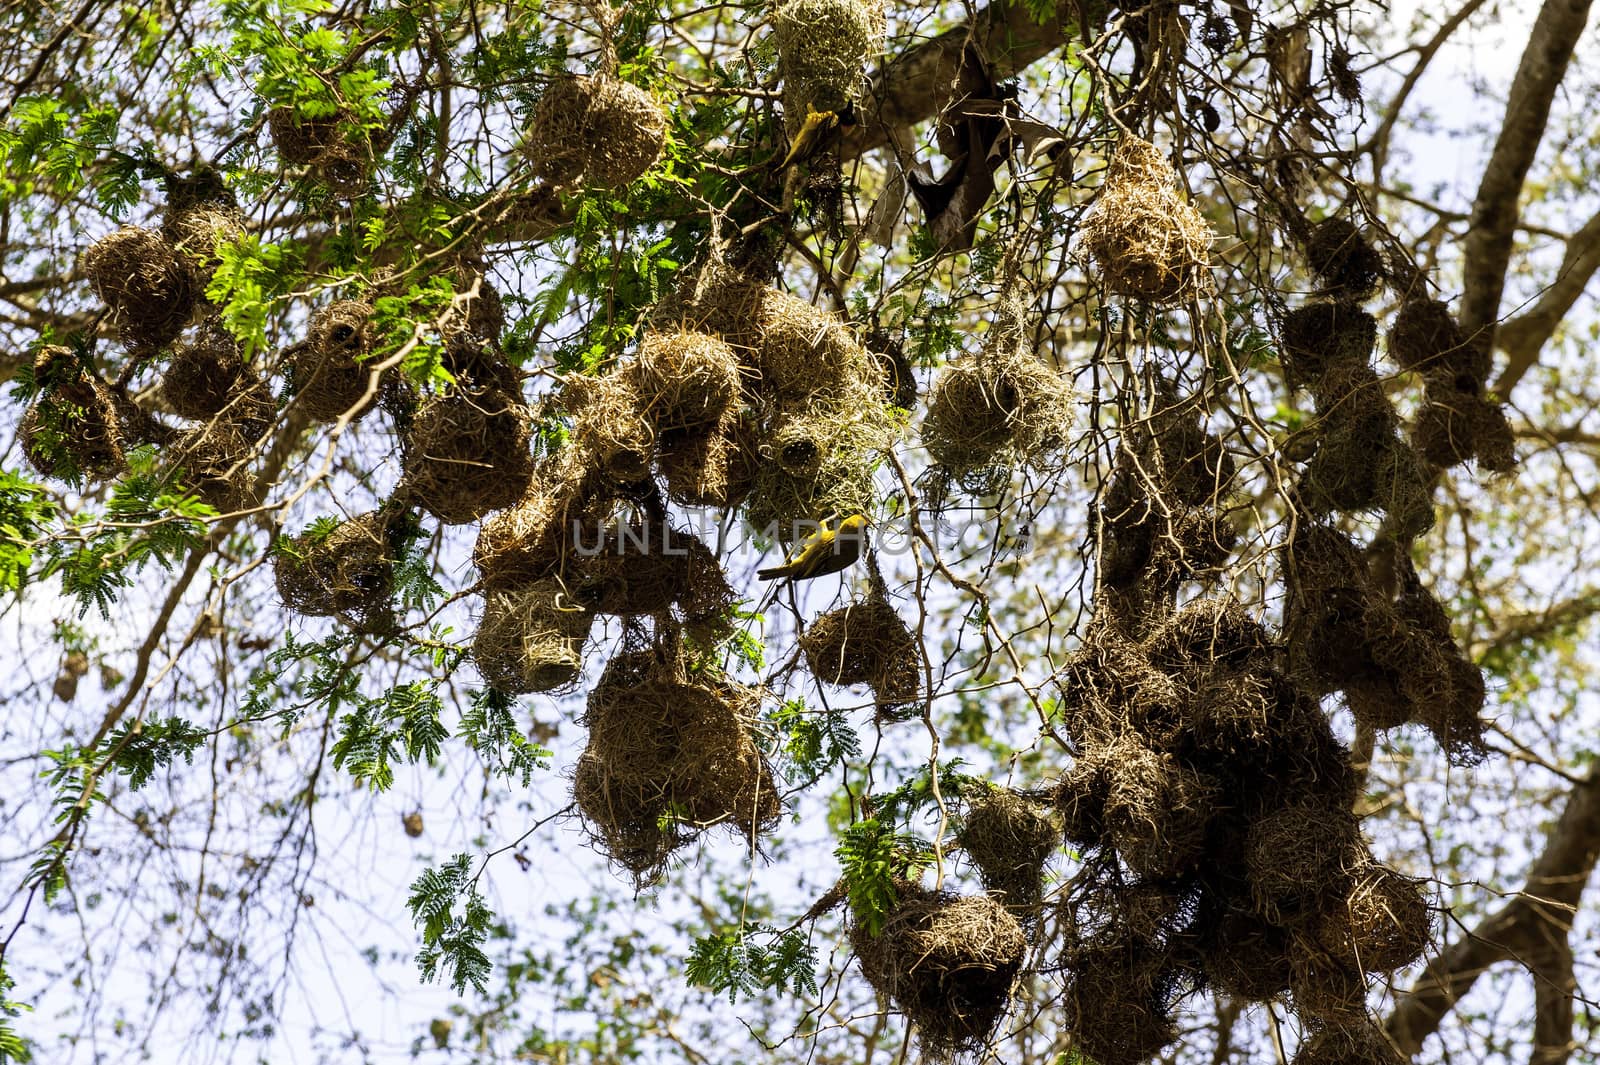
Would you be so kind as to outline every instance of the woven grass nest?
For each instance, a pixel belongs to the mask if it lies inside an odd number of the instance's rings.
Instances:
[[[1061,830],[1047,812],[1014,791],[1003,788],[986,788],[969,801],[958,840],[980,873],[984,886],[1009,908],[1023,916],[1036,910],[1042,896],[1043,868],[1062,840]]]
[[[257,484],[251,465],[257,457],[260,428],[249,420],[217,419],[181,432],[163,452],[163,464],[187,490],[223,515],[251,509],[260,505],[264,487]]]
[[[1384,1031],[1368,1019],[1363,1018],[1342,1024],[1320,1023],[1311,1028],[1291,1060],[1289,1065],[1405,1065],[1410,1059],[1396,1048]]]
[[[605,528],[598,539],[580,543],[566,561],[568,583],[576,597],[599,613],[627,617],[663,614],[675,605],[681,609],[684,623],[716,625],[715,619],[725,616],[735,597],[712,550],[691,533],[674,530],[654,523],[614,522]]]
[[[761,293],[754,321],[753,359],[760,376],[758,390],[772,404],[861,403],[868,408],[882,406],[877,365],[851,329],[839,317],[796,296],[766,287]]]
[[[740,401],[741,384],[739,359],[730,346],[716,336],[685,329],[650,332],[642,339],[630,376],[644,416],[658,433],[692,435],[709,432],[719,426]]]
[[[350,113],[342,109],[331,115],[307,119],[288,106],[278,106],[268,112],[268,130],[281,159],[292,165],[309,167],[315,176],[336,198],[351,199],[365,193],[370,184],[375,150],[365,132],[355,128]]]
[[[694,506],[735,507],[746,499],[753,487],[760,461],[758,429],[752,417],[742,411],[727,416],[711,429],[703,432],[670,431],[662,434],[656,458],[658,470],[664,481],[668,498],[677,503]]]
[[[576,448],[566,448],[538,462],[522,495],[510,506],[484,519],[473,552],[473,560],[486,590],[509,589],[527,585],[559,571],[577,539],[589,544],[599,544],[615,504],[610,494],[596,490],[594,471]]]
[[[17,428],[18,441],[28,462],[44,477],[72,482],[110,480],[127,470],[126,449],[138,443],[137,409],[90,372],[70,348],[52,345],[40,348],[34,356],[34,381],[44,392],[24,413]]]
[[[541,97],[523,143],[539,179],[562,186],[580,181],[594,188],[613,188],[626,185],[643,175],[658,159],[665,145],[668,112],[648,91],[629,83],[602,76],[580,76],[554,80]]]
[[[612,483],[623,486],[636,484],[648,477],[656,448],[656,430],[641,414],[642,400],[635,386],[633,374],[616,371],[602,375],[574,375],[568,378],[562,392],[562,405],[571,413],[573,421],[572,435],[595,457],[599,468]]]
[[[866,684],[872,689],[880,714],[891,717],[920,698],[922,687],[922,652],[913,633],[885,597],[873,594],[865,600],[818,615],[806,628],[798,643],[814,676],[827,683],[840,686]]]
[[[772,441],[764,441],[746,507],[746,519],[750,526],[781,543],[790,544],[814,531],[816,519],[828,515],[872,514],[877,496],[873,475],[886,441],[880,427],[858,410],[839,409],[806,413],[805,439],[812,441],[811,447],[795,447],[798,426],[791,422],[789,428],[790,464],[780,461],[781,445],[775,453]]]
[[[791,137],[799,130],[809,108],[819,111],[840,111],[857,99],[865,87],[868,62],[881,49],[887,26],[882,4],[871,0],[787,0],[773,11],[772,24],[779,57],[779,73],[783,80],[786,124]]]
[[[365,363],[372,351],[371,325],[373,307],[364,301],[346,300],[334,303],[317,311],[310,320],[307,340],[290,351],[288,369],[298,408],[315,421],[334,422],[348,414],[354,421],[372,412],[378,392],[372,369]]]
[[[343,113],[314,119],[301,117],[291,106],[277,106],[268,111],[267,122],[268,132],[281,159],[292,165],[307,165],[314,162],[338,141],[340,124],[348,119]]]
[[[1031,354],[1015,352],[997,355],[990,353],[962,357],[948,363],[934,385],[920,433],[933,461],[956,479],[993,466],[1037,459],[1066,445],[1072,418],[1070,390],[1063,378]]]
[[[725,825],[754,846],[782,814],[772,771],[756,742],[753,726],[759,693],[722,678],[687,677],[681,661],[656,649],[616,653],[590,694],[582,721],[590,730],[589,742],[574,772],[574,796],[595,847],[633,874],[640,886],[658,879],[673,853],[708,828]]]
[[[124,345],[137,354],[150,354],[174,340],[186,325],[199,296],[188,262],[157,231],[137,226],[124,226],[96,242],[83,255],[80,266],[100,297],[112,311]]]
[[[491,688],[507,694],[546,693],[567,690],[582,671],[584,647],[596,614],[570,594],[559,577],[550,576],[513,590],[486,592],[484,608],[472,645],[472,658]]]
[[[1290,384],[1298,388],[1313,388],[1328,374],[1370,367],[1377,333],[1375,318],[1352,302],[1321,301],[1296,309],[1285,316],[1281,332],[1280,357]]]
[[[1394,318],[1387,336],[1389,356],[1404,369],[1431,375],[1441,374],[1451,376],[1462,374],[1480,383],[1486,380],[1491,369],[1489,355],[1482,345],[1468,343],[1445,303],[1435,299],[1415,298],[1402,303]]]
[[[1130,136],[1121,139],[1111,158],[1103,188],[1082,229],[1083,247],[1099,266],[1111,292],[1157,303],[1176,303],[1195,296],[1209,284],[1210,247],[1215,237],[1208,223],[1179,188],[1178,176],[1168,161],[1148,142]]]
[[[260,386],[253,374],[247,373],[238,341],[217,321],[209,319],[197,329],[193,337],[175,349],[162,374],[161,383],[162,396],[175,413],[186,418],[202,420],[215,416],[226,407],[237,392]]]
[[[990,1040],[1006,1011],[1027,951],[1027,940],[1017,919],[1001,903],[985,896],[956,896],[903,882],[896,885],[896,899],[875,935],[859,922],[852,927],[850,937],[865,976],[880,996],[889,1000],[914,1027],[924,1051],[933,1058],[978,1051]]]
[[[221,262],[218,246],[237,242],[246,233],[246,218],[236,207],[214,202],[202,202],[164,217],[162,233],[173,249],[188,262],[194,280],[197,298],[202,296]]]
[[[1116,742],[1102,760],[1107,780],[1104,821],[1107,837],[1128,867],[1141,876],[1155,878],[1175,877],[1191,870],[1203,858],[1207,830],[1214,816],[1219,786],[1215,779],[1176,760],[1169,754],[1156,752],[1128,736]]]
[[[466,524],[492,511],[514,505],[523,495],[534,476],[534,461],[530,452],[530,413],[518,395],[495,389],[457,389],[429,398],[418,408],[408,434],[403,455],[404,491],[444,524]]]
[[[1424,392],[1424,403],[1413,429],[1412,439],[1418,451],[1430,462],[1443,468],[1465,463],[1475,458],[1483,469],[1496,473],[1510,472],[1516,465],[1515,436],[1502,407],[1489,401],[1473,384],[1463,388],[1463,380],[1459,375],[1447,378],[1429,377]]]
[[[1344,299],[1361,300],[1371,296],[1388,273],[1382,257],[1354,223],[1344,218],[1330,217],[1313,228],[1305,241],[1305,253],[1308,266],[1329,293]]]
[[[313,529],[274,544],[273,565],[276,588],[285,606],[303,616],[334,616],[358,632],[383,632],[393,624],[393,567],[397,560],[399,540],[406,523],[403,515],[378,509],[346,520],[325,531]]]

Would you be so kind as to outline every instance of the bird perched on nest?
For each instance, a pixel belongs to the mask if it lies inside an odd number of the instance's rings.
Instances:
[[[775,172],[781,173],[800,163],[806,162],[837,142],[839,128],[856,124],[853,106],[847,104],[841,111],[817,111],[808,103],[807,114],[801,127],[792,140],[786,154],[773,168]]]
[[[822,528],[804,540],[796,551],[783,565],[759,570],[757,575],[762,581],[788,577],[791,581],[806,580],[844,570],[859,560],[865,546],[868,520],[864,515],[854,514],[835,525],[824,524]]]

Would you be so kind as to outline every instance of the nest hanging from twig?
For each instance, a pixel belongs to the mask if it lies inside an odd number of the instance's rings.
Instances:
[[[296,537],[280,539],[273,549],[273,567],[277,590],[286,608],[305,616],[335,616],[358,632],[384,632],[393,626],[394,567],[406,522],[401,516],[380,509],[346,520],[318,535],[312,529]]]
[[[1182,192],[1175,169],[1150,143],[1134,137],[1123,137],[1113,154],[1098,201],[1085,219],[1081,238],[1085,249],[1098,265],[1112,292],[1157,303],[1176,303],[1197,295],[1209,284],[1210,246],[1215,238],[1209,224]]]
[[[250,466],[257,457],[260,430],[255,425],[217,417],[208,423],[180,432],[162,455],[165,465],[191,493],[223,515],[255,508],[260,505],[264,486],[258,484]]]
[[[733,507],[744,501],[753,487],[759,463],[757,429],[751,418],[741,413],[733,413],[726,417],[714,428],[702,433],[669,432],[661,435],[656,464],[665,484],[667,497],[675,502],[693,506]]]
[[[330,423],[347,416],[356,420],[373,411],[379,382],[374,380],[375,369],[367,364],[372,351],[371,325],[372,305],[361,301],[344,300],[321,309],[312,316],[306,341],[289,352],[288,369],[297,407],[313,420]]]
[[[969,802],[958,840],[979,871],[985,888],[994,893],[1014,912],[1025,916],[1035,912],[1043,894],[1043,868],[1062,840],[1061,832],[1050,815],[1014,791],[1001,788],[986,788]]]
[[[144,420],[134,405],[100,380],[70,348],[52,345],[39,348],[34,357],[34,382],[43,392],[21,417],[16,433],[25,458],[43,476],[68,482],[110,480],[127,469],[126,449],[139,442],[138,424]]]
[[[486,590],[521,587],[558,571],[575,543],[600,544],[615,501],[608,493],[599,490],[591,466],[576,448],[567,448],[539,462],[521,497],[508,507],[484,519],[472,556]]]
[[[460,388],[426,400],[416,413],[409,432],[403,459],[405,492],[445,524],[464,524],[519,501],[534,476],[534,463],[530,450],[531,431],[529,411],[517,395],[492,388],[477,390]]]
[[[214,416],[224,409],[237,391],[259,385],[252,374],[247,374],[239,343],[217,320],[209,320],[201,325],[189,341],[177,347],[162,374],[161,385],[162,396],[175,413],[190,419],[203,420]]]
[[[82,256],[81,269],[114,315],[123,344],[137,356],[147,356],[174,340],[185,327],[196,303],[197,291],[188,263],[156,231],[137,226],[124,226],[93,244]]]
[[[862,601],[822,614],[807,626],[798,643],[814,676],[827,683],[840,686],[866,684],[872,689],[881,715],[894,717],[899,709],[920,699],[922,684],[922,651],[913,633],[886,598],[875,594]]]
[[[936,1058],[979,1050],[992,1036],[1009,1005],[1012,991],[1027,951],[1027,940],[1018,921],[1003,905],[986,896],[955,896],[903,882],[896,886],[896,899],[875,935],[858,922],[849,933],[865,976],[879,994],[890,1001],[913,1024],[925,1053]]]
[[[473,659],[488,685],[506,694],[549,693],[567,689],[582,672],[584,644],[592,628],[595,613],[572,596],[558,577],[551,576],[517,589],[488,592],[472,648]]]
[[[196,204],[175,212],[169,212],[163,222],[162,234],[174,250],[188,262],[194,280],[197,298],[202,297],[221,262],[219,246],[236,243],[246,233],[246,218],[235,206],[211,201]]]
[[[618,485],[633,485],[648,477],[656,446],[656,431],[641,413],[643,403],[631,373],[614,372],[599,376],[577,375],[569,377],[563,390],[563,404],[573,417],[573,435],[594,455],[599,467],[610,481]]]
[[[580,180],[594,188],[613,188],[631,183],[645,173],[661,155],[665,142],[668,114],[659,102],[647,91],[633,84],[602,76],[556,79],[543,93],[525,137],[524,149],[531,158],[536,176],[551,184],[566,185]]]
[[[681,329],[648,333],[641,342],[635,362],[631,364],[631,379],[641,412],[659,434],[699,435],[716,429],[739,401],[741,391],[740,368],[737,356],[725,342],[708,334]]]
[[[792,138],[799,130],[809,110],[843,112],[866,88],[866,71],[870,60],[881,48],[887,27],[883,7],[875,0],[787,0],[773,11],[772,24],[779,57],[779,72],[784,84],[784,109],[788,133]]]
[[[1388,273],[1383,258],[1355,224],[1344,218],[1330,217],[1313,228],[1305,242],[1305,253],[1308,266],[1329,293],[1344,299],[1361,300],[1371,297]]]

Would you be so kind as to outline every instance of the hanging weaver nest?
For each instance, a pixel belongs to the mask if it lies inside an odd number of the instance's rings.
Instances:
[[[312,119],[300,117],[292,106],[283,105],[270,109],[267,118],[268,131],[281,159],[290,165],[307,165],[312,163],[337,142],[340,124],[349,117],[342,112],[326,117]]]
[[[713,249],[699,268],[687,272],[677,289],[657,303],[652,318],[654,327],[660,330],[676,328],[698,331],[719,337],[753,368],[756,364],[755,352],[761,340],[762,305],[772,289],[728,263],[717,249]]]
[[[1127,136],[1116,145],[1097,204],[1084,220],[1082,235],[1083,246],[1100,267],[1108,287],[1118,294],[1160,303],[1176,303],[1200,293],[1209,282],[1209,248],[1215,237],[1207,221],[1180,190],[1177,172],[1149,142]]]
[[[316,312],[310,320],[307,340],[290,351],[288,369],[298,408],[315,421],[333,422],[348,415],[353,421],[371,412],[378,391],[373,369],[366,364],[372,345],[370,323],[373,312],[372,305],[361,301],[346,300],[334,303]]]
[[[664,146],[669,114],[649,92],[637,86],[610,78],[578,76],[556,80],[544,91],[528,129],[524,147],[540,180],[565,186],[581,179],[592,188],[612,188],[629,184],[644,174],[658,159]]]
[[[595,491],[594,478],[583,456],[569,447],[539,462],[519,500],[484,520],[473,551],[473,561],[487,590],[517,588],[557,572],[575,542],[599,544],[613,504],[609,495]]]
[[[515,590],[489,591],[472,647],[473,660],[490,688],[508,694],[543,693],[566,689],[581,674],[584,646],[596,615],[570,595],[559,578],[551,576]]]
[[[114,315],[123,344],[136,353],[147,356],[177,337],[187,323],[198,295],[187,263],[156,231],[137,226],[124,226],[93,244],[82,256],[81,269]]]
[[[818,679],[838,687],[864,683],[872,689],[881,715],[919,700],[922,686],[922,653],[915,636],[889,602],[881,595],[871,595],[867,599],[820,615],[808,626],[798,642],[810,670]]]
[[[34,381],[44,392],[25,412],[17,428],[18,441],[29,463],[44,477],[71,482],[109,480],[127,470],[126,449],[139,441],[132,422],[133,406],[90,372],[71,349],[59,346],[40,347],[34,358]]]
[[[1308,266],[1329,292],[1344,299],[1361,300],[1370,297],[1388,274],[1382,257],[1354,223],[1342,218],[1330,217],[1314,227],[1306,241],[1305,253]]]
[[[1042,898],[1042,869],[1061,841],[1061,831],[1049,815],[1013,790],[987,787],[970,801],[958,840],[980,873],[985,889],[999,893],[1000,900],[1015,912],[1029,913],[1035,910]]]
[[[175,413],[186,418],[204,420],[214,416],[226,406],[240,385],[247,388],[256,383],[253,374],[246,375],[244,363],[238,342],[216,319],[207,319],[189,341],[176,348],[162,375],[161,382],[162,396]]]
[[[1026,936],[1016,918],[1002,905],[986,896],[955,896],[903,882],[896,886],[896,899],[875,936],[860,922],[851,927],[850,940],[858,955],[864,975],[879,995],[891,1001],[915,1028],[924,1051],[933,1059],[980,1050],[990,1039],[1009,1005],[1012,990],[1027,952]]]
[[[658,469],[666,485],[666,495],[674,502],[694,506],[734,507],[744,501],[753,486],[759,462],[756,425],[743,413],[730,413],[712,430],[701,433],[667,432],[661,435],[657,456]]]
[[[1065,445],[1072,418],[1069,387],[1060,376],[1029,353],[996,356],[986,353],[950,361],[935,383],[920,434],[932,460],[956,479],[997,464],[1036,459]]]
[[[1083,847],[1099,847],[1105,842],[1104,814],[1109,782],[1102,748],[1094,748],[1081,753],[1070,770],[1059,780],[1054,796],[1054,804],[1061,816],[1063,839]]]
[[[189,261],[198,297],[203,295],[221,261],[218,246],[237,242],[246,232],[246,218],[236,207],[212,201],[196,204],[180,211],[168,213],[163,222],[163,235],[177,253]]]
[[[841,410],[811,415],[818,437],[829,442],[811,469],[793,473],[777,461],[763,461],[757,466],[746,510],[747,524],[781,543],[791,543],[815,530],[815,521],[828,515],[871,514],[876,496],[873,474],[884,441],[876,425],[862,418],[861,411]]]
[[[737,356],[725,342],[711,335],[682,329],[674,331],[648,333],[641,342],[631,378],[644,415],[660,434],[702,435],[717,428],[737,403],[740,395],[740,369]]]
[[[1199,945],[1201,964],[1208,980],[1219,990],[1231,996],[1252,1001],[1263,1001],[1289,990],[1293,976],[1289,959],[1290,939],[1288,932],[1245,907],[1228,905],[1221,917],[1208,929],[1209,933]]]
[[[1304,801],[1268,812],[1250,826],[1245,845],[1245,862],[1254,910],[1280,926],[1315,917],[1327,896],[1342,898],[1348,884],[1348,872],[1365,853],[1355,816],[1348,807],[1334,807]]]
[[[468,335],[482,341],[498,342],[505,328],[506,312],[502,297],[486,276],[486,266],[481,260],[464,256],[454,269],[453,283],[458,308],[464,307],[463,328]],[[476,285],[476,295],[471,294]]]
[[[527,489],[534,474],[534,462],[529,449],[531,436],[529,412],[518,396],[496,389],[470,390],[461,388],[430,398],[418,409],[409,432],[403,460],[405,492],[444,524],[466,524],[489,512],[514,505]]]
[[[1281,332],[1280,357],[1290,384],[1297,388],[1313,388],[1327,375],[1370,366],[1376,338],[1376,320],[1354,303],[1332,302],[1316,302],[1294,310],[1285,316]]]
[[[1342,880],[1351,885],[1347,895],[1325,906],[1311,934],[1317,945],[1347,965],[1369,973],[1388,974],[1417,962],[1432,941],[1433,921],[1425,883],[1402,874],[1369,858]]]
[[[656,434],[650,423],[641,415],[641,397],[635,387],[632,373],[612,372],[598,376],[575,374],[568,378],[562,393],[562,403],[573,416],[572,434],[593,454],[605,476],[616,485],[633,485],[648,477],[656,445]]]
[[[773,827],[781,811],[770,766],[755,742],[753,724],[759,693],[724,679],[685,679],[681,663],[667,662],[653,650],[618,652],[590,694],[583,720],[591,734],[574,779],[574,794],[596,848],[633,873],[641,886],[658,878],[672,852],[706,828],[725,823],[755,847],[759,837]]]
[[[445,342],[442,357],[442,365],[455,378],[458,385],[471,389],[494,389],[516,395],[521,393],[521,378],[493,342],[487,342],[469,332],[454,332]]]
[[[1248,614],[1238,601],[1230,597],[1196,599],[1187,604],[1147,638],[1143,649],[1150,663],[1164,671],[1178,672],[1199,662],[1235,671],[1269,666],[1276,656],[1276,645],[1262,624]]]
[[[312,171],[317,179],[334,198],[344,200],[356,199],[367,192],[371,185],[374,156],[373,148],[363,134],[346,139],[340,139],[323,150],[311,163]]]
[[[804,300],[776,289],[763,289],[754,324],[758,340],[754,347],[754,360],[760,375],[760,392],[773,403],[782,405],[802,402],[814,406],[822,396],[836,403],[859,402],[868,407],[882,407],[872,359],[850,328],[835,315]]]
[[[788,134],[792,138],[799,130],[808,110],[841,112],[864,91],[868,61],[880,50],[887,29],[882,5],[874,0],[787,0],[773,11],[772,24],[779,57],[779,72],[784,84],[784,109]]]
[[[258,485],[249,465],[255,458],[259,432],[253,425],[219,417],[203,425],[181,432],[163,455],[165,465],[190,492],[224,515],[260,506],[263,486]]]
[[[1210,506],[1225,498],[1236,472],[1235,460],[1222,441],[1204,427],[1205,408],[1199,396],[1180,397],[1170,381],[1160,380],[1149,412],[1124,430],[1123,470],[1158,486],[1160,495],[1185,506]],[[1128,463],[1136,463],[1137,469],[1129,469]]]
[[[1155,667],[1139,646],[1110,621],[1097,617],[1063,667],[1060,683],[1060,714],[1069,738],[1081,753],[1108,747],[1129,733],[1151,733],[1168,727],[1178,719],[1184,695],[1170,676]]]
[[[660,614],[675,604],[686,604],[693,617],[702,618],[732,604],[733,595],[711,550],[691,533],[678,531],[656,522],[610,523],[596,542],[578,539],[575,551],[567,558],[568,582],[574,597],[598,613],[627,617]]]
[[[1140,876],[1158,878],[1180,875],[1194,866],[1203,855],[1206,831],[1213,818],[1217,781],[1145,746],[1130,737],[1120,741],[1107,753],[1105,771],[1109,777],[1104,819],[1108,836],[1127,866]]]
[[[1405,1065],[1410,1059],[1396,1048],[1382,1029],[1366,1018],[1347,1024],[1318,1024],[1308,1034],[1291,1060],[1289,1065]]]
[[[277,590],[286,608],[305,616],[335,616],[357,632],[385,632],[393,625],[394,566],[406,521],[380,510],[360,515],[323,530],[314,527],[296,537],[280,539],[273,548],[273,567]]]
[[[1444,302],[1433,299],[1410,299],[1401,304],[1388,333],[1388,354],[1403,369],[1430,374],[1464,374],[1480,382],[1487,378],[1489,368],[1479,346],[1469,344]]]
[[[1480,391],[1477,382],[1465,375],[1431,376],[1426,381],[1423,406],[1418,415],[1412,438],[1418,451],[1430,462],[1441,468],[1462,464],[1476,457],[1482,467],[1492,472],[1507,472],[1516,465],[1514,435],[1502,408],[1488,400]]]

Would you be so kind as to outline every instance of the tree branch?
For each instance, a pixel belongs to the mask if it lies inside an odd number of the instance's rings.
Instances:
[[[1497,335],[1498,345],[1507,353],[1507,362],[1494,387],[1499,396],[1508,397],[1512,389],[1537,361],[1539,353],[1600,268],[1600,212],[1592,217],[1568,240],[1565,255],[1554,281],[1526,312],[1501,324]]]
[[[1459,318],[1464,333],[1478,342],[1492,344],[1519,212],[1518,199],[1545,132],[1554,95],[1559,87],[1588,14],[1589,0],[1545,0],[1536,19],[1511,88],[1500,132],[1478,189],[1464,243],[1465,287]]]
[[[1459,941],[1450,946],[1429,965],[1410,992],[1399,1000],[1387,1021],[1388,1033],[1402,1053],[1412,1057],[1482,974],[1497,963],[1515,959],[1533,974],[1540,1003],[1555,995],[1570,998],[1573,989],[1571,948],[1568,939],[1578,901],[1600,855],[1600,767],[1596,767],[1572,790],[1560,818],[1547,835],[1545,848],[1531,868],[1524,889]],[[1570,1017],[1563,1023],[1552,1005],[1545,1004],[1537,1025],[1535,1065],[1558,1065],[1570,1052]]]

